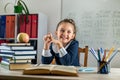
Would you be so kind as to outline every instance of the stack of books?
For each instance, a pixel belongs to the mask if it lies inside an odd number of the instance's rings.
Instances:
[[[2,43],[0,46],[0,57],[2,58],[1,63],[0,65],[4,67],[9,69],[10,70],[24,69],[30,67],[31,65],[31,60],[36,58],[35,57],[35,56],[37,52],[35,51],[33,46],[30,46],[30,43]]]

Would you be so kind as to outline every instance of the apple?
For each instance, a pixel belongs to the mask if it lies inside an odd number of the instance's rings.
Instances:
[[[17,35],[17,41],[21,43],[28,43],[29,41],[29,35],[26,33],[22,33],[24,32],[20,33]]]

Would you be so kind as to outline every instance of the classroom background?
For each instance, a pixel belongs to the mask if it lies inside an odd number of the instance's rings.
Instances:
[[[92,47],[96,49],[100,47],[106,48],[110,49],[111,47],[115,46],[115,49],[119,48],[120,40],[120,23],[119,25],[120,17],[120,1],[118,0],[79,0],[24,0],[28,7],[30,11],[30,13],[38,13],[40,12],[45,14],[48,18],[47,32],[52,32],[54,35],[54,32],[56,28],[57,23],[62,19],[67,17],[75,19],[76,22],[78,27],[77,27],[78,29],[77,34],[80,34],[79,36],[77,35],[77,39],[78,39],[80,43],[80,47],[87,45],[91,48]],[[15,0],[0,0],[0,14],[4,14],[4,8],[5,4],[9,2],[14,4],[15,2]],[[111,62],[111,67],[120,67],[120,62],[119,64],[120,57],[120,53],[118,53]],[[88,62],[88,66],[97,66],[97,62],[92,54],[89,52]],[[7,13],[13,13],[13,6],[12,4],[7,7]],[[114,32],[115,36],[113,34],[112,38],[111,36]],[[106,33],[107,35],[109,37],[106,37]],[[94,22],[94,27],[92,27],[93,25]],[[97,29],[99,30],[97,31],[95,30]],[[97,32],[101,31],[100,33]],[[92,37],[89,36],[93,35],[92,36]],[[83,59],[84,58],[80,59],[83,60]],[[114,18],[112,17],[115,16]],[[91,33],[88,33],[89,32]]]

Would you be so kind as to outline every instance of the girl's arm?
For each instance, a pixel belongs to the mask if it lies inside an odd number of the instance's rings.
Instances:
[[[70,65],[79,66],[79,62],[78,53],[78,49],[79,45],[78,41],[74,40],[73,40],[70,45],[69,45],[67,49],[63,48],[62,50],[62,47],[59,51],[60,59],[61,64],[64,65]]]
[[[43,41],[44,39],[44,45],[42,53],[42,59],[41,60],[43,64],[50,64],[53,58],[52,54],[51,54],[49,49],[50,47],[51,41],[52,43],[52,38],[51,37],[53,36],[49,33],[48,34],[44,36]]]

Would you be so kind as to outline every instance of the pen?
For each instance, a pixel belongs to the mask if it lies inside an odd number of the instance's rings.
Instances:
[[[101,61],[100,50],[98,48],[98,61],[102,62]]]
[[[102,61],[104,61],[106,56],[106,48],[104,51],[104,55],[103,56]]]
[[[112,60],[115,55],[117,54],[118,50],[115,50],[113,54],[108,61],[108,63]]]
[[[98,56],[94,49],[92,48],[91,47],[92,52],[93,52],[97,59],[98,61]]]
[[[91,48],[90,51],[96,59],[97,61],[98,59],[98,58],[92,50]]]

